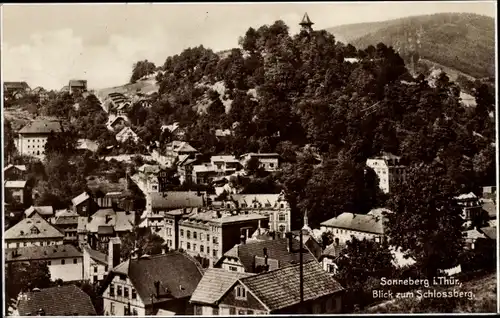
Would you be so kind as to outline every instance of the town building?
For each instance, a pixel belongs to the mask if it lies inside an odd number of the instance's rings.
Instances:
[[[462,210],[462,217],[464,221],[469,223],[472,225],[482,225],[487,219],[486,213],[483,211],[481,202],[479,197],[472,192],[468,193],[465,193],[455,197],[454,199],[456,203]]]
[[[186,134],[186,129],[182,128],[178,122],[174,122],[173,124],[169,125],[165,125],[161,126],[161,129],[162,133],[166,130],[168,130],[170,133],[173,139],[183,141]]]
[[[241,164],[236,158],[235,156],[227,155],[220,155],[216,156],[212,156],[210,159],[210,162],[204,163],[200,163],[192,166],[192,182],[199,184],[210,184],[216,177],[227,176],[233,174],[241,168]]]
[[[24,212],[25,218],[30,218],[36,215],[40,216],[45,219],[48,219],[54,216],[54,211],[52,206],[31,206],[31,207],[25,210]]]
[[[18,204],[23,205],[27,203],[31,203],[31,197],[30,192],[27,186],[27,181],[17,180],[19,181],[4,181],[4,193],[5,197],[4,202],[10,204]]]
[[[81,252],[79,252],[75,246],[67,244],[68,245],[38,246],[33,246],[14,248],[5,248],[5,264],[11,264],[17,262],[29,263],[35,261],[42,261],[47,263],[52,281],[60,279],[65,282],[72,281],[80,281],[83,277],[83,256]]]
[[[96,212],[99,208],[99,206],[88,192],[82,192],[81,194],[72,199],[72,210],[80,216],[89,216]]]
[[[4,95],[6,99],[12,99],[16,93],[21,94],[21,97],[26,95],[30,93],[31,89],[27,83],[23,81],[19,82],[4,82],[3,87],[4,85]]]
[[[221,268],[230,271],[253,273],[258,273],[266,270],[266,265],[271,270],[292,265],[299,262],[301,250],[299,241],[293,238],[291,234],[286,238],[278,238],[271,240],[255,241],[257,240],[242,240],[240,244],[236,244],[220,258],[214,267]],[[315,260],[314,255],[304,246],[302,250],[303,261]]]
[[[391,211],[384,209],[375,209],[365,215],[345,212],[329,220],[320,223],[322,231],[329,231],[335,236],[335,243],[340,244],[344,244],[352,239],[350,238],[353,236],[360,240],[366,239],[370,240],[374,240],[381,243],[385,239],[384,232],[386,219],[383,214]]]
[[[23,180],[23,181],[27,179],[27,169],[25,165],[16,165],[10,164],[4,168],[4,180],[7,181],[16,181]]]
[[[301,27],[301,31],[305,31],[305,32],[309,33],[313,31],[312,26],[314,24],[310,19],[307,13],[305,13],[300,23],[299,24]]]
[[[128,118],[124,116],[110,116],[108,121],[106,125],[107,129],[111,131],[120,131],[124,128],[125,128],[128,122]]]
[[[39,119],[32,122],[25,126],[19,131],[19,135],[17,148],[19,152],[24,155],[36,157],[40,159],[44,159],[45,150],[45,146],[47,139],[51,133],[58,133],[62,132],[62,127],[60,121],[55,121],[43,120]]]
[[[104,315],[115,316],[132,315],[137,316],[156,315],[159,310],[166,310],[179,315],[193,315],[193,307],[189,303],[189,299],[202,277],[203,270],[198,262],[187,254],[176,251],[171,251],[164,254],[152,256],[144,255],[140,257],[127,260],[112,269],[103,284]]]
[[[196,178],[193,179],[193,172],[194,166],[200,163],[200,160],[192,155],[182,155],[178,157],[178,160],[176,164],[177,168],[177,174],[179,178],[179,182],[182,184],[186,182],[193,182]]]
[[[79,139],[76,148],[76,150],[83,151],[97,152],[97,151],[99,147],[97,143],[97,142],[87,139]]]
[[[78,245],[78,235],[77,231],[78,227],[78,220],[79,216],[76,212],[70,211],[65,211],[61,213],[56,213],[56,215],[53,219],[52,224],[64,234],[64,238],[63,240],[64,244],[72,244],[76,246]]]
[[[116,140],[121,143],[123,143],[130,140],[134,142],[134,143],[138,143],[140,140],[139,136],[129,127],[124,127],[123,129],[118,132],[116,136]]]
[[[337,258],[339,257],[340,253],[345,247],[345,245],[341,245],[336,243],[333,243],[326,247],[321,256],[319,260],[325,272],[335,275],[337,273],[338,267],[336,263]]]
[[[402,164],[401,157],[396,156],[388,153],[385,153],[380,156],[375,157],[367,159],[366,165],[374,170],[379,179],[379,186],[381,190],[385,193],[389,193],[393,185],[399,180],[404,180],[405,176],[406,166]]]
[[[137,173],[129,177],[144,194],[160,192],[159,181],[159,175],[161,170],[160,166],[156,165],[145,164],[137,169]]]
[[[198,151],[186,142],[177,140],[175,140],[165,145],[165,164],[172,167],[176,160],[178,160],[179,156],[184,155],[194,155],[198,153]]]
[[[68,85],[69,91],[70,94],[79,93],[83,93],[87,91],[87,80],[70,80]]]
[[[92,215],[86,225],[87,241],[91,248],[101,251],[107,251],[110,239],[116,237],[122,237],[133,230],[137,220],[137,216],[135,211],[116,211],[110,208],[105,209],[101,209]]]
[[[260,165],[259,167],[266,171],[271,172],[277,171],[279,167],[279,154],[275,153],[246,153],[248,154],[243,154],[240,158],[240,162],[242,166],[246,168],[246,164],[251,158],[255,158],[259,161]]]
[[[213,209],[229,210],[235,210],[248,213],[254,213],[267,216],[269,220],[269,229],[278,233],[278,236],[284,236],[284,233],[291,231],[291,208],[285,197],[285,193],[283,192],[277,194],[229,194],[226,198],[221,201],[213,201],[212,206]]]
[[[36,214],[29,218],[25,218],[4,232],[4,248],[15,248],[33,246],[46,246],[61,245],[63,244],[64,234],[62,233],[48,222],[37,214]]]
[[[127,116],[127,112],[129,109],[131,105],[131,100],[123,94],[114,92],[115,93],[112,93],[108,94],[107,100],[105,103],[109,115],[120,116]]]
[[[169,191],[161,193],[153,192],[146,194],[146,209],[141,219],[163,217],[166,212],[178,209],[189,208],[198,208],[205,207],[207,203],[206,193],[193,191]],[[154,226],[151,222],[148,226]]]
[[[114,192],[109,192],[101,196],[95,198],[97,205],[101,208],[110,208],[117,207],[123,195],[122,192],[118,192],[116,191]]]
[[[208,278],[202,280],[193,294],[191,301],[195,307],[195,314],[200,315],[211,312],[220,315],[254,315],[277,314],[327,314],[340,313],[342,309],[342,299],[344,288],[328,274],[322,270],[321,266],[315,261],[304,262],[302,279],[303,285],[303,295],[302,300],[299,291],[301,283],[300,264],[276,269],[254,275],[247,276],[240,274],[225,275],[215,270],[209,270],[206,274]],[[220,281],[215,278],[220,273]]]
[[[96,311],[92,303],[90,296],[73,284],[42,289],[35,289],[30,292],[20,294],[17,303],[18,316],[93,316],[97,315]]]
[[[84,276],[84,280],[88,281],[94,284],[103,281],[108,271],[109,260],[108,259],[108,255],[99,251],[92,249],[87,244],[82,245],[83,260]]]

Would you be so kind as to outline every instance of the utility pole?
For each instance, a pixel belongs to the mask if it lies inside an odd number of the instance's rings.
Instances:
[[[303,242],[303,234],[302,229],[301,227],[299,236],[300,240],[300,252],[299,256],[300,270],[299,278],[300,286],[300,303],[302,306],[303,300],[304,302],[303,287]]]

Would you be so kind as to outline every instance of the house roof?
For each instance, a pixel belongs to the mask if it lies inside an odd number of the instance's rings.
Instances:
[[[19,82],[4,82],[4,88],[8,90],[13,89],[17,90],[18,89],[28,89],[30,88],[27,82],[21,81]]]
[[[239,281],[251,291],[253,295],[261,301],[270,311],[274,311],[296,305],[300,303],[299,281],[300,277],[300,264],[286,267],[240,279]],[[339,283],[326,273],[317,261],[308,261],[303,264],[303,300],[308,301],[343,291],[344,289]]]
[[[195,259],[184,253],[176,251],[172,251],[165,254],[138,258],[125,261],[113,269],[110,273],[126,274],[130,280],[140,297],[146,305],[152,304],[150,295],[155,293],[154,281],[159,281],[161,294],[159,299],[153,301],[157,303],[174,298],[182,298],[191,296],[196,288],[202,277],[202,270],[201,266]],[[109,275],[111,280],[113,275]]]
[[[90,221],[87,223],[86,228],[89,232],[103,234],[108,234],[111,232],[110,228],[117,232],[132,231],[135,221],[135,211],[115,211],[111,208],[107,209],[101,209],[94,213],[91,217]]]
[[[173,151],[178,152],[196,152],[198,151],[186,142],[182,141],[173,141],[168,144],[167,143],[167,147],[171,147]]]
[[[36,120],[29,123],[25,126],[18,132],[21,134],[49,134],[52,132],[62,132],[62,127],[60,123],[61,122],[56,121],[44,120]]]
[[[66,215],[57,216],[54,222],[55,225],[65,225],[74,224],[78,225],[78,220],[79,216],[77,215],[69,215],[71,216]]]
[[[176,314],[175,312],[166,310],[164,309],[159,309],[156,315],[157,316],[164,316],[162,317],[169,316],[175,316]]]
[[[143,173],[154,174],[159,173],[161,169],[160,169],[159,165],[143,164],[145,165],[143,165],[137,169],[139,171]]]
[[[86,149],[91,151],[94,152],[98,150],[98,144],[95,142],[91,140],[87,139],[79,139],[77,149]]]
[[[4,239],[6,240],[23,239],[28,240],[32,239],[53,238],[63,238],[64,234],[41,217],[36,215],[31,218],[26,218],[22,220],[18,223],[4,232]],[[31,232],[36,229],[33,233]]]
[[[90,198],[89,194],[86,192],[84,192],[82,193],[76,197],[72,199],[72,202],[73,206],[77,206],[82,203],[86,200]]]
[[[247,207],[251,207],[255,203],[260,204],[260,207],[265,208],[266,206],[273,207],[277,207],[278,203],[283,200],[284,202],[284,196],[281,194],[231,194],[228,201],[234,201],[238,202],[240,208],[244,202]]]
[[[467,194],[462,194],[458,196],[454,197],[454,199],[459,200],[478,199],[477,198],[477,196],[472,192],[471,192]]]
[[[305,13],[303,17],[301,23],[300,21],[300,25],[312,25],[315,23],[311,22],[311,21],[307,13]]]
[[[230,136],[231,134],[231,130],[227,129],[224,130],[220,129],[216,129],[215,133],[216,137],[223,137]]]
[[[88,246],[84,246],[83,249],[89,254],[90,258],[105,265],[109,264],[108,263],[108,255],[101,252],[93,249]]]
[[[69,86],[76,87],[86,87],[87,85],[87,80],[70,80],[69,82]]]
[[[165,125],[161,126],[161,130],[164,131],[164,130],[168,130],[172,133],[179,128],[179,124],[180,123],[176,122],[170,125]]]
[[[345,212],[338,216],[326,221],[321,223],[321,226],[346,229],[363,232],[378,234],[384,234],[384,227],[383,223],[386,218],[378,216],[370,215],[356,214]]]
[[[225,224],[236,223],[244,221],[253,220],[267,220],[268,218],[267,216],[254,213],[255,214],[249,214],[227,215],[222,215],[218,217],[216,212],[211,211],[205,212],[200,212],[196,211],[183,217],[186,219],[202,221],[209,221],[220,224]]]
[[[245,154],[244,154],[240,157],[279,157],[279,154],[277,153],[247,153]]]
[[[204,274],[191,297],[190,302],[215,305],[234,284],[238,279],[250,276],[255,274],[249,273],[245,273],[232,271],[228,271],[224,269],[216,268],[209,268]]]
[[[482,209],[487,212],[489,217],[492,218],[496,217],[497,213],[496,205],[493,199],[481,199]]]
[[[91,300],[90,296],[74,285],[65,285],[62,286],[47,288],[27,293],[25,298],[21,298],[17,305],[20,316],[37,316],[40,309],[43,309],[45,316],[92,316],[97,314]]]
[[[75,246],[68,244],[63,245],[41,246],[33,246],[14,248],[5,248],[5,258],[6,262],[24,261],[33,260],[45,260],[67,258],[73,258],[82,257],[83,254],[77,250]],[[14,250],[16,252],[16,256],[13,255]]]
[[[345,247],[345,245],[337,245],[333,243],[334,244],[330,244],[323,252],[321,258],[325,257],[332,258],[337,258],[340,254],[340,253]]]
[[[218,155],[216,156],[212,156],[210,160],[212,161],[210,162],[239,162],[234,155]]]
[[[464,236],[465,239],[471,240],[475,240],[481,238],[486,238],[486,236],[482,233],[475,229],[470,229],[472,230],[469,230],[462,232]]]
[[[247,272],[254,272],[255,257],[264,257],[264,248],[267,248],[267,254],[269,259],[278,260],[278,267],[285,267],[299,262],[300,256],[299,248],[301,244],[296,239],[292,239],[292,246],[293,250],[292,253],[288,252],[288,238],[277,238],[273,240],[257,241],[248,241],[244,244],[237,244],[227,252],[224,255],[216,264],[221,264],[224,258],[229,257],[238,258]],[[304,245],[303,261],[315,260],[315,258],[311,252]]]
[[[18,180],[16,181],[5,181],[4,186],[6,188],[25,188],[27,181],[24,181]]]
[[[497,231],[496,227],[491,227],[492,226],[488,227],[484,227],[479,229],[484,233],[484,235],[487,237],[491,239],[496,240],[497,238]]]
[[[185,191],[170,191],[165,193],[149,193],[152,205],[152,208],[159,209],[174,209],[194,207],[204,207],[204,200],[202,196],[198,196],[197,192]]]
[[[127,121],[125,117],[121,116],[117,116],[110,122],[108,122],[107,126],[110,127],[112,127],[117,121],[121,119],[123,121]]]
[[[11,169],[11,168],[15,168],[22,171],[26,171],[27,170],[26,165],[16,165],[10,164],[4,168],[4,172],[5,172]]]
[[[32,206],[26,210],[25,211],[25,216],[28,218],[32,216],[34,212],[38,213],[39,215],[46,216],[50,216],[54,214],[53,207],[51,206]]]

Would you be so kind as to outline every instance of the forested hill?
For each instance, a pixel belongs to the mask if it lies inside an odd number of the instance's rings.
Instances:
[[[420,55],[427,60],[452,68],[476,78],[495,77],[495,22],[493,18],[476,14],[462,13],[441,13],[439,14],[410,17],[380,22],[343,25],[327,29],[330,32],[338,36],[339,40],[352,44],[357,47],[366,47],[381,42],[400,50],[401,55],[406,55],[411,49],[411,40],[415,41],[417,32],[422,30]]]

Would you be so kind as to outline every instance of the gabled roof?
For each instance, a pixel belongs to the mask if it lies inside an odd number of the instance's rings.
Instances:
[[[196,289],[191,297],[190,302],[195,303],[200,303],[204,304],[215,305],[234,284],[238,279],[250,276],[255,274],[249,273],[245,273],[232,271],[228,271],[224,269],[214,268],[209,268],[204,274]]]
[[[5,181],[4,186],[6,188],[25,188],[26,186],[27,181],[22,181],[19,180],[15,181]]]
[[[68,244],[63,245],[41,246],[33,246],[14,248],[5,248],[5,258],[6,262],[24,261],[35,260],[45,260],[67,258],[75,258],[82,257],[82,253],[77,250],[75,246]],[[14,257],[13,252],[16,252]]]
[[[83,248],[85,252],[86,252],[89,254],[90,258],[105,265],[108,265],[108,255],[105,254],[99,251],[93,249],[88,246],[84,246]]]
[[[29,85],[24,81],[19,81],[21,82],[4,82],[4,86],[5,90],[17,90],[22,89],[20,90],[30,89]]]
[[[27,240],[31,239],[54,238],[63,238],[64,234],[41,217],[36,215],[31,218],[26,218],[22,220],[18,223],[4,232],[4,240],[22,239],[26,239]],[[34,230],[32,235],[31,231],[32,232],[35,227],[37,229],[36,234]]]
[[[67,215],[57,216],[54,222],[55,225],[70,225],[68,224],[78,225],[78,220],[79,216],[77,215],[73,215],[69,216]]]
[[[27,293],[25,298],[22,297],[18,303],[19,316],[37,316],[40,309],[44,310],[44,315],[49,316],[92,316],[97,314],[91,300],[90,296],[74,285],[66,285],[64,286],[53,287]]]
[[[313,25],[315,23],[311,22],[311,21],[307,13],[305,13],[303,17],[301,23],[300,21],[300,25],[304,25],[309,26]]]
[[[77,149],[85,149],[94,152],[98,150],[98,144],[94,141],[87,139],[79,139]]]
[[[321,227],[322,226],[345,229],[369,233],[378,234],[384,234],[384,224],[385,218],[377,215],[370,215],[356,214],[345,212],[340,215],[331,219],[321,223]]]
[[[31,122],[22,128],[19,132],[21,134],[49,134],[52,132],[62,132],[62,128],[60,122],[56,121],[42,120],[36,120]]]
[[[13,168],[15,168],[21,171],[25,171],[27,170],[26,165],[16,165],[10,164],[4,168],[4,172],[5,172]]]
[[[92,215],[90,221],[86,224],[86,228],[89,232],[103,234],[108,234],[111,232],[110,228],[117,232],[130,231],[132,230],[134,225],[135,219],[135,212],[133,211],[125,212],[127,211],[115,211],[111,208],[106,209],[101,209]]]
[[[90,198],[89,194],[86,192],[84,192],[82,193],[76,197],[72,199],[72,202],[73,206],[77,206],[85,201]]]
[[[185,191],[170,191],[165,193],[156,193],[154,192],[147,195],[151,198],[152,208],[159,209],[174,209],[194,207],[204,207],[204,200],[202,195],[198,196],[197,192]]]
[[[484,233],[484,235],[487,237],[491,239],[496,240],[497,238],[497,231],[496,227],[484,227],[479,229]]]
[[[109,284],[114,273],[127,275],[138,294],[147,306],[151,304],[151,299],[150,295],[156,293],[154,284],[155,280],[160,282],[160,298],[154,300],[155,304],[163,302],[173,298],[177,299],[191,296],[199,283],[203,275],[201,266],[195,259],[184,253],[173,251],[164,254],[127,260],[111,270],[111,274],[105,285]]]
[[[178,152],[196,152],[198,151],[186,142],[182,141],[173,141],[169,143],[168,142],[167,147],[171,147],[173,151]]]
[[[293,252],[288,252],[288,238],[277,238],[273,240],[257,241],[250,240],[243,244],[237,244],[220,258],[216,265],[221,264],[226,257],[238,258],[244,267],[246,272],[255,272],[254,266],[256,257],[263,258],[264,256],[264,248],[267,249],[268,258],[277,261],[279,267],[285,267],[299,262],[300,256],[299,248],[301,244],[296,239],[292,239],[292,244]],[[311,252],[304,245],[303,261],[315,260],[315,258]]]
[[[300,265],[295,265],[243,278],[239,280],[242,284],[250,290],[254,296],[260,300],[271,312],[296,305],[300,303],[299,279],[300,275]],[[303,264],[303,300],[307,301],[334,294],[345,290],[339,283],[326,273],[317,261],[310,261]]]
[[[136,139],[137,135],[130,127],[124,127],[116,136],[117,139],[119,139],[126,136],[130,134],[131,135],[132,135],[134,139],[135,137]]]
[[[43,216],[51,216],[54,214],[53,207],[51,206],[32,206],[26,210],[25,211],[25,216],[28,218],[32,216],[35,212],[40,215]]]
[[[340,254],[340,253],[345,247],[345,245],[337,245],[334,243],[330,245],[323,251],[321,258],[325,257],[330,258],[337,258]]]

